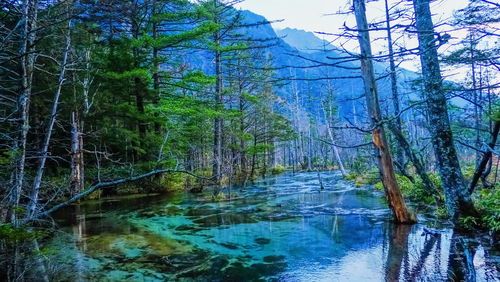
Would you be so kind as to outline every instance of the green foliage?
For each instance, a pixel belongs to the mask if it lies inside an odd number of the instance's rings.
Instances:
[[[226,196],[223,192],[219,192],[216,194],[212,195],[212,200],[217,202],[220,201],[224,201],[226,200]]]
[[[361,155],[357,155],[353,161],[352,168],[351,166],[352,171],[357,173],[360,174],[369,169],[369,165],[368,167],[369,162],[367,158],[367,157]]]
[[[255,146],[251,146],[247,147],[247,153],[250,154],[264,153],[264,152],[272,150],[274,148],[272,145],[266,144],[259,144]]]
[[[383,183],[380,181],[378,182],[377,182],[374,186],[376,190],[383,191],[384,189]]]
[[[10,224],[0,224],[0,239],[9,244],[13,244],[20,243],[33,240],[38,239],[46,235],[46,231],[33,230],[28,228],[22,227],[16,227],[9,223]]]
[[[500,188],[498,185],[494,188],[490,189],[485,189],[478,191],[477,196],[474,198],[476,207],[481,213],[481,219],[484,225],[489,229],[495,232],[500,232]]]
[[[15,155],[15,151],[3,151],[5,152],[0,152],[0,165],[6,165],[10,163]]]
[[[185,174],[181,173],[174,173],[170,174],[166,174],[162,175],[159,179],[159,184],[162,189],[163,187],[163,191],[179,191],[184,190],[187,179],[189,176]]]
[[[400,175],[396,175],[396,178],[402,192],[405,197],[416,203],[420,203],[430,205],[436,203],[435,197],[432,193],[432,191],[428,191],[419,177],[413,184],[407,177]]]
[[[278,165],[274,166],[271,170],[271,172],[274,176],[275,175],[281,174],[286,171],[286,168],[284,166],[280,165]]]
[[[380,188],[377,185],[380,179],[379,173],[376,171],[372,170],[368,170],[363,173],[351,172],[346,174],[344,177],[345,180],[351,181],[355,183],[356,187],[361,187],[367,185],[376,185],[376,188]]]
[[[428,205],[436,204],[436,198],[443,199],[443,195],[434,195],[432,191],[428,191],[419,177],[415,177],[415,183],[412,183],[408,177],[396,174],[396,179],[401,191],[405,197],[413,202]],[[357,187],[360,187],[366,185],[374,185],[375,189],[382,191],[384,190],[383,184],[380,179],[378,171],[373,170],[371,171],[366,171],[363,173],[350,172],[343,178],[354,182]],[[435,174],[429,174],[429,177],[435,186],[440,191],[441,189],[440,178]]]
[[[458,223],[457,221],[458,227],[459,227],[463,229],[470,230],[477,228],[479,226],[479,222],[477,218],[472,216],[465,216],[467,217],[463,217],[459,218]]]
[[[436,217],[440,219],[445,219],[449,218],[449,215],[445,206],[438,206],[435,212]]]
[[[462,166],[462,172],[464,176],[464,178],[468,180],[472,179],[473,176],[475,172],[475,165],[473,164],[469,164],[465,166]]]

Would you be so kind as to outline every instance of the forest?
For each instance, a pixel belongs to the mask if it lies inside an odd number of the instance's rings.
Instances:
[[[288,23],[285,19],[267,18],[245,9],[244,0],[1,0],[0,5],[0,261],[0,280],[15,281],[499,281],[500,277],[500,199],[498,135],[500,130],[500,3],[494,0],[464,0],[463,7],[451,0],[344,0],[338,12],[325,7],[323,17],[344,23],[338,29],[306,31],[293,28],[275,28]],[[251,0],[265,7],[267,1]]]

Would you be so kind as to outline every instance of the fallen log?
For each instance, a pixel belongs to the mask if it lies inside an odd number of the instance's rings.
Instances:
[[[48,215],[61,208],[69,205],[89,195],[97,190],[115,186],[121,184],[135,181],[139,180],[155,175],[166,173],[183,173],[188,174],[199,179],[207,180],[211,180],[213,179],[200,176],[188,171],[183,170],[167,169],[159,169],[143,174],[139,175],[107,182],[101,182],[91,186],[80,193],[76,194],[66,201],[55,205],[49,209],[43,212],[37,213],[30,217],[26,219],[24,223],[26,223],[34,220]]]

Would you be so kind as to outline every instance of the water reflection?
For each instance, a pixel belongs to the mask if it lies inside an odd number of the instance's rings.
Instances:
[[[50,245],[59,251],[72,280],[100,280],[159,281],[172,280],[239,281],[268,280],[291,281],[431,281],[459,280],[496,281],[498,274],[494,263],[485,264],[487,253],[479,242],[462,245],[463,238],[449,229],[426,229],[423,224],[411,226],[393,224],[382,195],[372,191],[356,188],[341,179],[338,173],[323,174],[324,190],[320,192],[317,177],[313,172],[281,176],[240,190],[238,200],[216,203],[208,201],[209,195],[180,194],[116,200],[112,199],[62,211],[56,217],[72,239],[56,238]]]
[[[403,272],[405,277],[409,276],[408,265],[408,238],[410,234],[411,230],[411,226],[407,225],[390,225],[389,227],[390,231],[387,236],[389,242],[389,246],[385,269],[386,267],[385,280],[388,281],[399,281],[400,273]],[[403,264],[407,267],[402,268]]]

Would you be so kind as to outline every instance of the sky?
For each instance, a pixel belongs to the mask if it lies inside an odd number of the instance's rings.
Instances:
[[[340,11],[347,11],[353,0],[248,0],[236,5],[237,8],[249,10],[265,17],[269,20],[282,20],[281,22],[273,23],[273,28],[278,29],[282,29],[288,27],[313,32],[338,33],[346,22],[348,26],[355,27],[355,24],[353,15],[344,15],[334,14]],[[439,0],[432,3],[431,10],[434,14],[434,23],[445,22],[452,16],[454,11],[463,8],[467,5],[468,0]],[[382,19],[385,15],[384,8],[384,1],[380,0],[367,2],[367,14],[368,20]],[[386,46],[383,41],[376,41],[372,43],[374,52],[385,50]],[[402,64],[403,67],[413,70],[418,69],[418,61],[411,60]],[[357,42],[344,43],[346,47],[353,50],[357,48]],[[414,47],[418,46],[417,45],[416,39],[408,39],[407,45]],[[451,34],[456,41],[465,34],[453,32]],[[328,39],[323,35],[317,35],[318,37]],[[375,33],[372,38],[377,36]],[[410,4],[409,8],[413,9]],[[448,30],[440,30],[443,32]],[[394,2],[390,0],[389,3]]]
[[[348,16],[340,15],[330,15],[340,10],[344,10],[350,6],[351,0],[247,0],[237,5],[237,8],[246,9],[263,16],[270,20],[278,20],[282,18],[283,22],[273,24],[273,27],[280,29],[287,27],[300,29],[310,31],[335,32],[341,27]],[[451,16],[453,11],[465,7],[469,0],[440,0],[433,3],[431,7],[437,18],[445,19]],[[384,16],[383,1],[379,0],[370,2],[367,7],[368,17]]]

